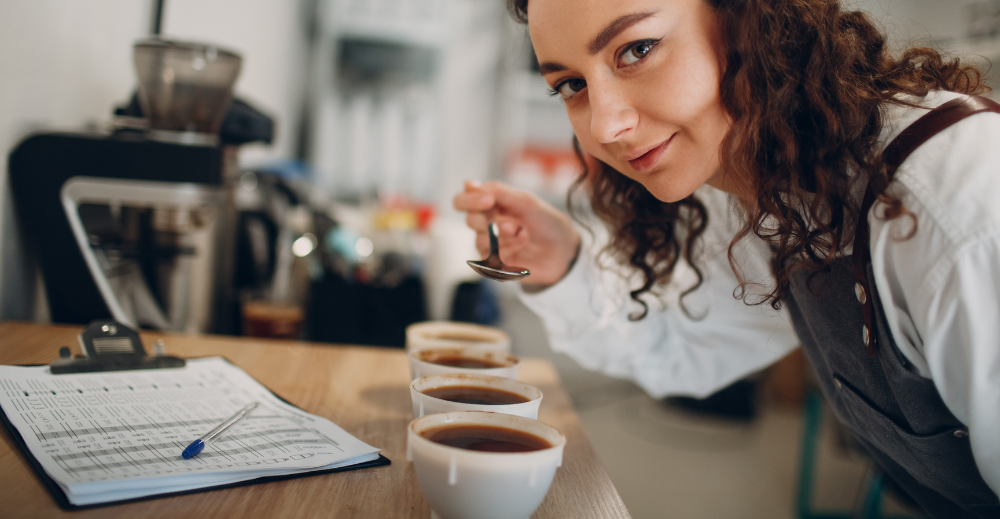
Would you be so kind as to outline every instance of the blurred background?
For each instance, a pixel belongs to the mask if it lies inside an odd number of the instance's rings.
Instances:
[[[601,457],[635,517],[807,517],[802,499],[826,510],[856,508],[871,468],[850,450],[811,401],[801,359],[793,357],[709,403],[652,400],[630,383],[586,372],[549,349],[542,325],[514,297],[511,287],[477,279],[464,262],[477,257],[471,233],[449,203],[464,181],[500,179],[560,205],[579,170],[569,145],[572,133],[559,98],[548,97],[524,29],[508,19],[502,0],[0,0],[0,145],[6,158],[0,173],[0,319],[82,324],[106,316],[144,328],[402,347],[405,325],[428,319],[451,319],[500,326],[512,334],[516,353],[553,359]],[[849,4],[869,12],[889,33],[894,47],[926,43],[957,55],[969,55],[995,85],[990,63],[1000,58],[1000,0],[855,0]],[[818,461],[815,478],[800,470],[810,444]]]

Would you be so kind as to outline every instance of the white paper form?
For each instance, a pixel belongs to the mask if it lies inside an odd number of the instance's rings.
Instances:
[[[201,488],[262,477],[341,467],[378,459],[378,449],[363,443],[330,421],[284,403],[246,373],[219,357],[189,360],[186,368],[80,374],[51,375],[47,367],[0,366],[0,404],[46,472],[62,487],[71,503],[81,505]],[[254,400],[262,404],[192,459],[185,460],[179,455],[186,446]]]

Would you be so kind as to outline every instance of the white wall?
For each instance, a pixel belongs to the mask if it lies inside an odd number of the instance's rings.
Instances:
[[[976,0],[849,0],[844,3],[869,12],[874,18],[882,23],[894,44],[899,45],[908,42],[912,43],[951,40],[962,37],[965,33],[966,23],[966,12],[964,7]]]
[[[931,46],[951,56],[960,57],[967,63],[975,66],[985,73],[986,84],[995,90],[986,96],[997,99],[1000,94],[1000,71],[993,65],[1000,62],[1000,38],[969,38],[972,16],[970,9],[973,4],[982,4],[985,0],[845,0],[846,4],[868,12],[878,21],[889,37],[890,48],[896,50],[914,46]]]
[[[4,154],[0,171],[0,318],[31,318],[34,284],[33,271],[27,267],[12,221],[11,197],[7,188],[6,155],[27,132],[40,129],[72,129],[107,121],[115,105],[126,101],[135,87],[131,56],[131,43],[149,33],[152,0],[0,0],[0,149]],[[244,150],[243,161],[249,163],[293,155],[302,66],[301,53],[300,2],[296,0],[166,0],[163,28],[165,35],[216,43],[240,51],[244,59],[243,70],[235,92],[277,120],[276,144],[269,148],[257,146]]]

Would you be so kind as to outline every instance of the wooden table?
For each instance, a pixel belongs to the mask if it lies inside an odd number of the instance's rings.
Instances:
[[[406,427],[412,419],[407,358],[401,350],[214,336],[194,336],[142,333],[148,350],[156,337],[165,339],[168,354],[185,357],[223,355],[282,397],[309,412],[330,419],[361,440],[382,449],[382,453],[393,461],[390,466],[330,474],[72,512],[61,510],[5,431],[0,436],[0,517],[149,518],[227,517],[429,518],[431,512],[420,493],[412,466],[405,459]],[[550,362],[527,358],[522,365],[520,380],[539,387],[545,395],[538,418],[562,431],[567,439],[563,462],[545,499],[532,518],[610,519],[630,517],[623,503],[596,456]],[[76,347],[80,327],[3,322],[0,326],[0,364],[45,364],[57,358],[59,346]]]

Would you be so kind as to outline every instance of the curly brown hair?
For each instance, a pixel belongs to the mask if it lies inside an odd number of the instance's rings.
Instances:
[[[922,97],[934,89],[970,94],[987,91],[978,70],[929,48],[909,48],[896,59],[887,50],[886,38],[864,12],[842,10],[839,0],[704,0],[715,12],[723,39],[725,64],[720,86],[721,101],[733,124],[721,145],[722,174],[751,180],[754,199],[739,201],[745,222],[730,245],[729,261],[739,279],[743,279],[732,255],[733,245],[752,234],[768,242],[775,251],[770,262],[776,285],[765,297],[751,302],[742,282],[733,294],[749,304],[768,303],[777,310],[789,289],[792,270],[803,268],[817,273],[829,267],[852,237],[861,202],[851,196],[854,181],[867,179],[881,202],[888,204],[887,219],[910,215],[899,200],[886,192],[890,180],[883,166],[877,142],[883,127],[883,104],[907,104],[897,96]],[[674,267],[681,256],[698,271],[698,282],[686,294],[701,286],[701,274],[693,261],[695,244],[707,225],[707,210],[693,195],[673,204],[659,201],[637,182],[596,160],[589,165],[573,142],[585,169],[573,188],[587,187],[593,212],[608,225],[612,239],[605,250],[643,274],[644,285],[630,294],[644,309],[632,318],[641,319],[649,310],[639,296],[669,281]],[[508,8],[516,20],[527,23],[527,0],[508,0]]]

